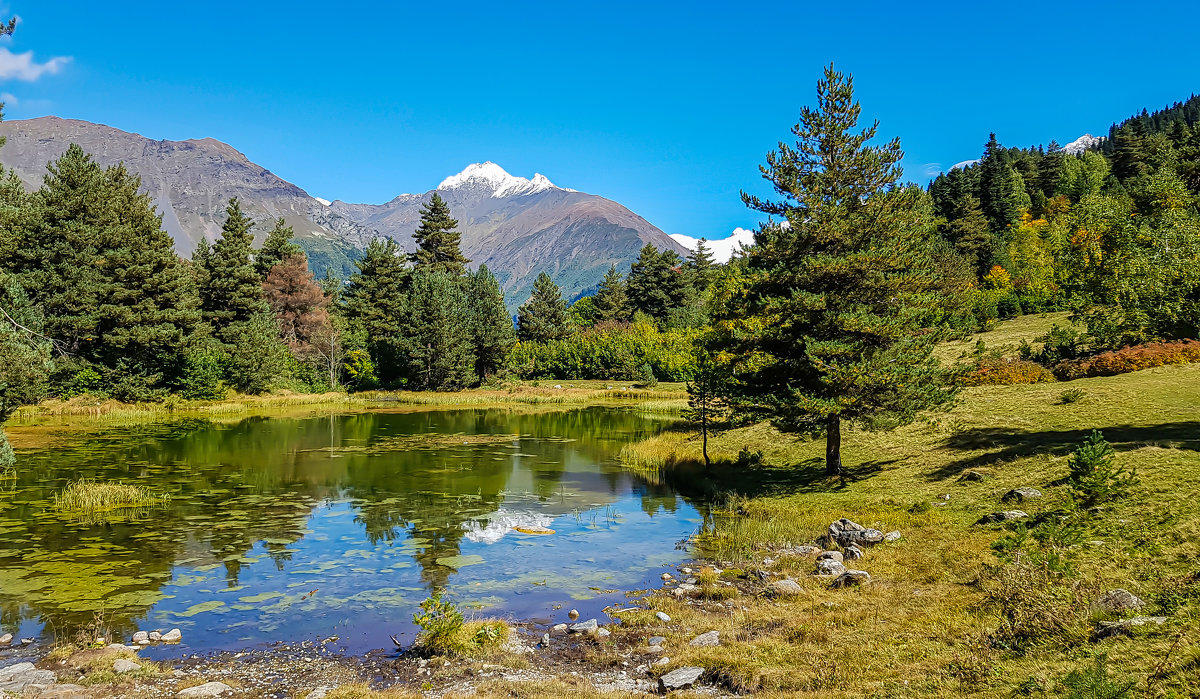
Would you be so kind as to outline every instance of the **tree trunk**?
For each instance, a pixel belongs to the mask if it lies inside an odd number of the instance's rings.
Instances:
[[[2,422],[0,422],[0,472],[7,470],[15,465],[15,455],[7,438]]]
[[[841,423],[840,416],[835,416],[828,418],[827,425],[826,466],[826,475],[837,476],[842,475],[842,466],[840,450],[841,444]]]
[[[711,463],[707,448],[708,440],[708,431],[707,427],[708,423],[708,416],[706,411],[702,416],[702,448],[706,472],[710,470]]]

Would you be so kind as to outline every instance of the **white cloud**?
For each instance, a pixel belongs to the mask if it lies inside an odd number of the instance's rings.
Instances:
[[[0,92],[0,102],[6,106],[17,106],[19,102],[18,98],[13,94],[6,92]]]
[[[53,75],[59,72],[71,59],[67,57],[55,57],[43,63],[39,63],[34,60],[32,51],[21,53],[13,53],[6,47],[0,47],[0,79],[15,79],[27,82],[32,82],[47,74]]]
[[[715,261],[719,263],[726,263],[744,246],[752,245],[754,241],[754,231],[738,227],[727,238],[714,240],[706,239],[706,245],[710,250]],[[690,250],[694,250],[699,239],[680,234],[671,234],[671,238],[684,247]]]
[[[963,168],[974,165],[981,161],[978,159],[974,159],[972,160],[967,160],[959,162],[953,165],[949,170],[953,170]]]

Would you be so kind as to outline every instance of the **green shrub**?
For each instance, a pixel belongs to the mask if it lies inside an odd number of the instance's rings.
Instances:
[[[523,379],[592,379],[637,382],[648,382],[653,376],[656,380],[687,381],[694,370],[693,346],[701,331],[690,329],[659,330],[652,322],[636,322],[631,324],[603,323],[563,339],[547,342],[523,342],[515,346],[509,356],[510,369]]]
[[[1138,482],[1136,472],[1115,465],[1115,454],[1111,446],[1103,437],[1101,432],[1094,430],[1075,451],[1068,460],[1069,475],[1068,480],[1073,495],[1077,503],[1085,508],[1126,496]]]
[[[1015,318],[1022,314],[1022,309],[1020,301],[1018,297],[1015,293],[1009,293],[998,298],[996,302],[997,317],[1004,320]]]
[[[414,623],[422,629],[416,645],[420,649],[429,654],[454,654],[457,650],[457,637],[464,624],[463,616],[453,603],[442,599],[440,594],[436,594],[419,603],[421,611],[413,616]]]
[[[1086,335],[1070,326],[1064,327],[1055,324],[1048,333],[1035,338],[1035,342],[1041,343],[1040,349],[1034,350],[1032,345],[1027,342],[1023,342],[1020,352],[1022,358],[1040,363],[1047,366],[1052,366],[1064,361],[1077,359],[1084,354]]]
[[[361,349],[354,349],[346,353],[344,364],[351,388],[357,391],[373,390],[379,386],[379,381],[374,364],[367,350]]]
[[[1071,388],[1062,392],[1059,397],[1061,404],[1070,404],[1078,402],[1088,395],[1084,390],[1077,388]]]
[[[214,347],[205,347],[192,350],[185,355],[176,388],[181,397],[191,400],[219,400],[225,396],[226,390],[221,379],[223,371],[224,354]]]
[[[1066,698],[1071,699],[1121,699],[1132,696],[1131,692],[1136,683],[1135,681],[1124,681],[1109,679],[1106,656],[1098,655],[1095,659],[1095,663],[1091,667],[1075,670],[1068,674],[1062,681],[1063,686],[1067,691]]]

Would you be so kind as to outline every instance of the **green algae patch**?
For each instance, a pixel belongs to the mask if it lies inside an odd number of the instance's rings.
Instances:
[[[454,556],[436,558],[436,562],[441,565],[457,569],[472,565],[483,564],[485,559],[479,555],[458,555]]]
[[[191,617],[201,613],[208,612],[224,607],[225,603],[221,601],[217,601],[213,600],[196,604],[179,613],[178,616],[185,617]]]

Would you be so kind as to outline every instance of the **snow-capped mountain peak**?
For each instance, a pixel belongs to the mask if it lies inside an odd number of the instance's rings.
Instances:
[[[1099,144],[1104,138],[1094,136],[1085,133],[1084,135],[1061,147],[1062,152],[1071,155],[1080,155]]]
[[[530,179],[511,175],[498,165],[489,161],[470,165],[461,172],[445,179],[438,185],[437,190],[448,190],[469,186],[484,187],[491,190],[491,197],[523,196],[557,188],[546,176],[537,173]]]

